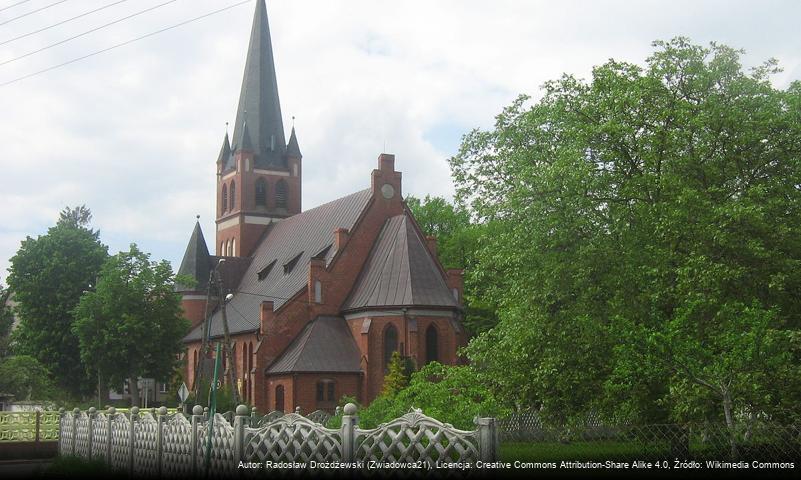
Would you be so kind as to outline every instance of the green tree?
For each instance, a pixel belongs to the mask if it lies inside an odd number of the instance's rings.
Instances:
[[[591,411],[635,421],[718,419],[735,423],[737,419],[764,412],[777,419],[801,414],[799,327],[801,323],[801,142],[801,81],[781,91],[769,79],[778,68],[772,60],[746,73],[739,62],[740,52],[722,45],[698,46],[681,38],[659,43],[644,67],[614,60],[595,68],[589,82],[567,75],[545,85],[543,98],[535,103],[523,96],[498,115],[493,131],[471,131],[451,163],[459,200],[469,205],[476,220],[492,225],[487,247],[480,249],[475,275],[492,279],[490,295],[498,300],[500,325],[471,342],[468,355],[510,403],[539,406],[545,418],[555,422],[579,422]]]
[[[83,291],[89,289],[96,281],[100,268],[107,257],[107,248],[99,241],[99,232],[88,228],[91,215],[85,207],[65,208],[57,224],[49,229],[47,233],[36,238],[27,237],[11,261],[10,274],[8,278],[9,289],[13,292],[20,323],[11,336],[15,354],[33,356],[52,373],[59,386],[74,396],[81,396],[91,392],[95,383],[81,359],[77,339],[71,329],[73,321],[72,312],[78,302]]]
[[[13,326],[13,321],[14,319],[12,309],[7,305],[10,297],[10,290],[4,288],[0,284],[0,360],[7,356],[11,330]]]
[[[388,371],[384,378],[384,382],[381,395],[385,396],[392,396],[407,386],[409,379],[406,370],[406,363],[398,351],[392,353],[388,369]]]
[[[0,391],[13,394],[16,401],[25,400],[61,400],[50,374],[46,367],[32,356],[11,356],[0,360]]]
[[[187,333],[189,325],[183,317],[179,296],[174,292],[175,279],[168,261],[154,262],[133,244],[128,252],[122,252],[109,258],[101,269],[96,289],[83,294],[75,311],[75,322],[72,330],[79,340],[81,356],[86,365],[97,365],[103,378],[116,385],[128,380],[133,404],[137,404],[140,398],[135,380],[140,377],[155,378],[161,381],[171,378],[178,363],[178,354],[182,351],[181,338]]]

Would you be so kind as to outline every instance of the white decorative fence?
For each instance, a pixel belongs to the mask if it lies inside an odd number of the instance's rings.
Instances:
[[[330,429],[297,413],[283,415],[273,412],[261,418],[249,415],[247,407],[240,405],[233,417],[233,424],[222,414],[214,415],[207,473],[217,476],[235,476],[240,461],[247,463],[286,462],[308,467],[330,462],[343,462],[354,468],[367,468],[370,461],[386,464],[415,463],[433,467],[436,462],[491,462],[498,459],[498,433],[495,418],[477,418],[475,431],[460,430],[429,417],[416,410],[374,429],[359,429],[355,405],[349,403],[345,406],[340,429]],[[77,409],[60,415],[59,454],[104,461],[113,469],[141,476],[183,477],[205,473],[209,423],[207,411],[196,405],[189,420],[182,413],[168,414],[165,407],[151,413],[132,408],[127,416],[111,408],[104,414],[93,408],[84,413]]]

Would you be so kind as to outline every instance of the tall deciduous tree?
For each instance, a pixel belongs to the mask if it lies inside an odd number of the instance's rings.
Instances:
[[[487,377],[518,403],[538,405],[546,417],[559,422],[583,418],[590,410],[642,421],[725,419],[731,426],[740,418],[765,412],[776,418],[801,414],[799,329],[801,325],[801,148],[801,81],[779,90],[769,81],[777,66],[772,60],[746,73],[740,63],[740,52],[718,44],[702,47],[682,38],[657,43],[645,67],[613,60],[594,69],[590,82],[567,76],[545,84],[543,99],[533,104],[524,96],[499,114],[494,130],[469,133],[451,164],[460,200],[469,203],[476,218],[494,225],[489,247],[482,250],[476,269],[480,274],[500,279],[493,294],[501,304],[500,326],[473,341],[469,353],[479,366],[498,373]]]
[[[75,311],[75,322],[72,330],[79,340],[81,357],[87,365],[96,365],[103,378],[116,385],[129,381],[132,402],[135,406],[139,401],[137,378],[155,378],[161,381],[170,379],[178,362],[178,355],[182,351],[181,338],[188,332],[189,324],[183,317],[179,296],[174,292],[175,278],[168,262],[155,262],[133,244],[128,252],[122,252],[109,258],[102,267],[95,290],[84,293]]]
[[[0,284],[0,361],[8,354],[8,349],[11,331],[13,324],[13,313],[9,305],[10,290],[4,288]]]
[[[101,267],[107,256],[107,247],[100,243],[98,231],[92,230],[89,226],[91,215],[85,206],[64,209],[57,224],[49,229],[46,235],[25,239],[17,253],[11,260],[10,274],[8,278],[9,288],[13,292],[20,323],[12,336],[15,354],[28,355],[38,360],[55,378],[58,385],[74,396],[81,396],[91,392],[95,383],[81,360],[77,339],[71,329],[73,319],[72,312],[84,291],[94,284]]]

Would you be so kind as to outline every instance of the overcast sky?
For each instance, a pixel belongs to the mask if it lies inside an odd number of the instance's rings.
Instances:
[[[446,159],[455,153],[462,135],[474,127],[490,128],[496,114],[522,92],[539,98],[542,83],[565,72],[588,78],[592,67],[613,58],[644,64],[653,40],[685,35],[697,43],[716,41],[747,50],[744,62],[749,67],[775,56],[785,70],[773,80],[781,89],[801,77],[801,1],[658,1],[275,0],[267,1],[285,129],[290,130],[293,115],[304,161],[303,202],[304,210],[366,187],[380,151],[396,153],[396,167],[404,173],[404,194],[452,196],[453,188]],[[255,0],[216,15],[25,80],[0,87],[0,168],[4,174],[0,194],[0,283],[5,283],[9,261],[25,237],[44,234],[64,206],[86,204],[94,213],[93,225],[114,254],[134,242],[157,259],[168,259],[177,268],[198,214],[208,241],[214,238],[215,162],[227,123],[234,120]],[[232,0],[177,0],[170,4],[58,46],[0,66],[0,84],[236,3]],[[1,63],[168,0],[129,0],[77,20],[0,46]],[[18,19],[13,18],[52,4],[57,0],[31,0],[0,11],[0,43],[110,3],[116,0],[71,0]],[[20,1],[0,0],[0,10]]]

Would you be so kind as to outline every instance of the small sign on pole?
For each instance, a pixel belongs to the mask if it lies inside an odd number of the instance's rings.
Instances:
[[[189,393],[188,389],[184,381],[182,383],[178,391],[178,396],[182,404],[185,403]]]

